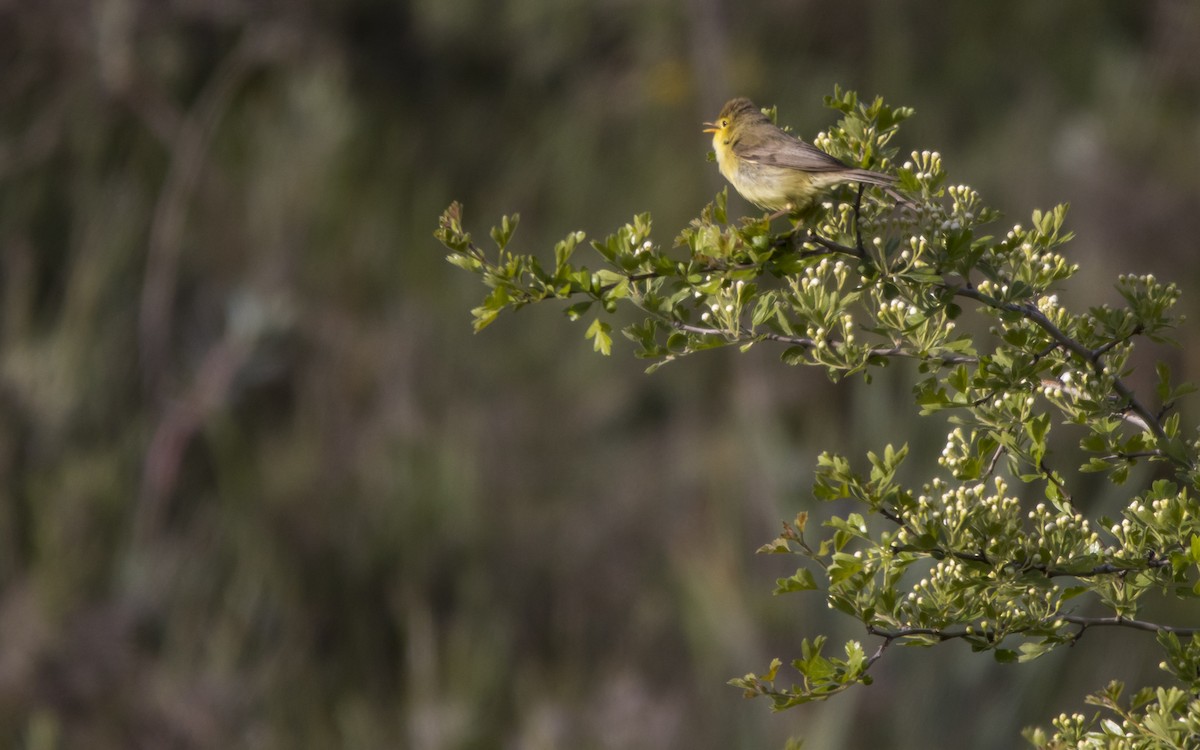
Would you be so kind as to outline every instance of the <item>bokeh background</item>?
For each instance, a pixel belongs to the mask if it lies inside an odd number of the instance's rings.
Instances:
[[[1195,262],[1200,226],[1200,6],[1191,0],[1008,2],[711,0],[216,0],[0,0],[0,746],[42,750],[57,748],[773,748],[798,735],[812,748],[1019,747],[1019,728],[1082,706],[1082,695],[1118,675],[1138,685],[1158,679],[1150,636],[1099,632],[1030,666],[1000,666],[957,645],[888,654],[873,686],[777,716],[724,681],[797,654],[801,636],[863,637],[814,597],[769,594],[795,562],[752,554],[810,500],[811,467],[821,449],[859,455],[888,441],[913,443],[917,470],[941,449],[942,425],[916,421],[904,367],[879,372],[870,388],[783,366],[769,347],[708,353],[647,375],[619,338],[612,358],[595,356],[579,325],[546,308],[522,311],[473,336],[468,313],[485,289],[446,262],[431,233],[448,202],[460,199],[479,238],[502,213],[521,212],[518,248],[544,253],[568,230],[601,237],[638,212],[652,211],[663,244],[722,187],[700,126],[730,95],[751,95],[808,138],[836,119],[820,102],[835,83],[918,110],[897,139],[903,150],[939,149],[955,182],[973,184],[1014,223],[1035,208],[1069,200],[1081,274],[1063,296],[1080,306],[1108,300],[1117,273],[1154,271],[1183,285],[1188,312],[1200,298]],[[1184,376],[1200,377],[1194,332],[1182,328],[1180,351],[1163,353]],[[1124,497],[1093,476],[1077,490],[1099,509]]]

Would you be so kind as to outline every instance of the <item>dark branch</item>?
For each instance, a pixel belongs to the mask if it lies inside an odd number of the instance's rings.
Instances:
[[[1071,615],[1063,615],[1054,619],[1061,619],[1069,623],[1080,626],[1080,631],[1076,635],[1076,641],[1089,627],[1123,627],[1151,632],[1166,632],[1184,636],[1200,635],[1200,627],[1186,627],[1165,625],[1157,623],[1118,616],[1108,617],[1087,617]]]
[[[814,339],[769,332],[757,332],[743,327],[734,332],[722,329],[697,326],[676,321],[670,321],[671,325],[678,330],[701,335],[722,336],[732,344],[745,343],[758,340],[766,340],[809,348],[817,348],[818,344]],[[949,354],[939,355],[931,355],[895,346],[893,347],[877,347],[866,350],[869,357],[903,358],[937,362],[944,365],[957,364],[973,364],[979,360],[974,356]],[[835,351],[842,345],[837,342],[827,342],[826,346]]]
[[[1097,377],[1105,378],[1106,374],[1102,356],[1112,347],[1101,347],[1095,350],[1090,349],[1069,336],[1059,328],[1043,313],[1032,305],[1002,301],[981,293],[974,288],[965,286],[946,286],[957,296],[968,298],[990,307],[1016,313],[1037,325],[1061,346],[1089,365]],[[1169,439],[1161,423],[1156,416],[1143,405],[1129,386],[1114,373],[1111,377],[1114,391],[1123,399],[1129,410],[1139,418],[1160,443],[1167,443]],[[1191,468],[1190,463],[1180,459],[1175,459],[1187,468]]]

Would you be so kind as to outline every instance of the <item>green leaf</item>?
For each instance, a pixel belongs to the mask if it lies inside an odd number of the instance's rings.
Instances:
[[[843,582],[862,571],[863,567],[862,561],[852,555],[840,552],[833,554],[833,561],[828,568],[827,573],[831,583],[835,584]]]
[[[574,321],[578,320],[593,304],[593,300],[586,300],[567,307],[564,311],[569,320]]]
[[[507,246],[519,222],[519,214],[514,214],[510,216],[503,216],[499,227],[493,227],[491,231],[491,237],[500,250],[504,250]]]
[[[581,231],[577,231],[570,234],[563,240],[556,244],[555,251],[556,268],[560,269],[567,264],[577,245],[585,239],[585,233]]]
[[[611,355],[611,326],[598,318],[595,318],[584,335],[593,340],[593,344],[594,350],[606,356]]]
[[[596,270],[592,275],[593,288],[615,287],[623,281],[628,282],[628,277],[623,274],[607,269]]]
[[[1017,661],[1022,662],[1031,661],[1054,649],[1058,645],[1050,640],[1044,640],[1036,643],[1027,642],[1020,645],[1020,655]]]
[[[793,592],[809,590],[814,590],[818,588],[816,581],[812,573],[806,569],[800,567],[795,574],[789,577],[776,579],[776,587],[773,593],[776,595]]]
[[[452,264],[464,270],[475,272],[480,272],[483,268],[483,263],[478,258],[462,253],[452,253],[446,256],[446,260]]]
[[[472,308],[471,313],[473,317],[473,331],[479,332],[492,323],[499,315],[500,309],[484,306]]]
[[[811,348],[804,346],[791,346],[783,351],[780,356],[783,363],[794,366],[799,365],[806,364],[808,360],[807,355]]]

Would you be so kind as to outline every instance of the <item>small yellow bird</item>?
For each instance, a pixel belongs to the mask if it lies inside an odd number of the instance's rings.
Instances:
[[[778,128],[748,98],[735,98],[726,103],[715,122],[702,124],[710,126],[702,132],[713,133],[713,144],[720,172],[744,198],[764,209],[781,213],[798,211],[808,206],[820,192],[833,185],[846,182],[856,182],[882,186],[893,197],[903,202],[904,198],[890,187],[895,181],[892,176],[851,166]]]

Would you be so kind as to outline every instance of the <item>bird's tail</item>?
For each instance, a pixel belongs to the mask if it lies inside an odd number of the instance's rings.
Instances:
[[[905,204],[912,204],[911,200],[901,194],[893,188],[896,180],[893,176],[865,169],[855,168],[841,173],[845,181],[863,183],[883,187],[885,192],[896,201]]]
[[[845,180],[887,187],[893,185],[896,181],[894,177],[881,173],[865,169],[856,168],[847,170],[843,173]]]

